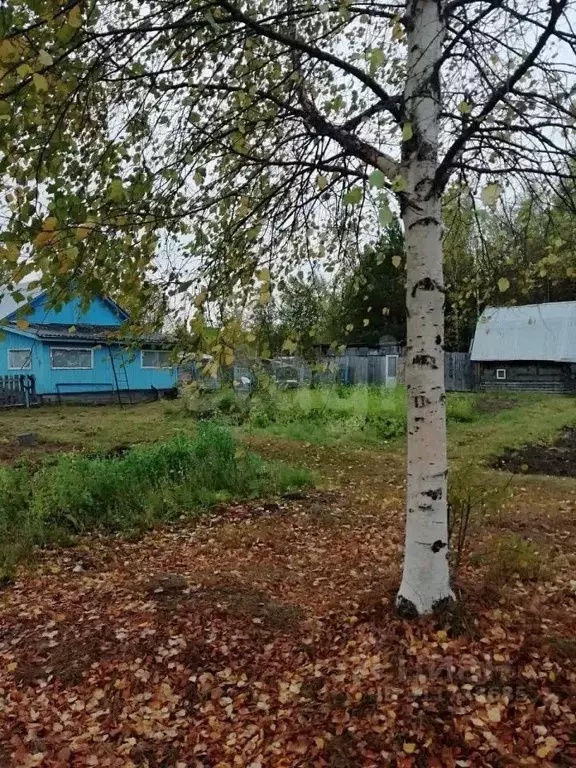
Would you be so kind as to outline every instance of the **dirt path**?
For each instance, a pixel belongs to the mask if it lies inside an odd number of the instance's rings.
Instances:
[[[467,561],[461,578],[467,594],[467,613],[408,624],[397,619],[391,609],[402,553],[402,458],[359,450],[346,451],[262,439],[257,447],[265,453],[321,469],[324,488],[305,498],[223,508],[199,523],[153,533],[136,542],[101,540],[41,557],[35,569],[0,595],[0,766],[147,766],[151,768],[223,768],[400,766],[431,766],[576,765],[576,718],[572,710],[576,671],[576,597],[572,486],[551,485],[536,505],[534,487],[517,488],[515,505],[496,525],[509,533],[521,521],[546,539],[555,560],[551,577],[535,584],[513,578],[496,596],[484,588],[482,567]]]

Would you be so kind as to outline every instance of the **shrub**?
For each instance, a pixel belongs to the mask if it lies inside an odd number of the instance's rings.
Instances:
[[[85,533],[92,530],[115,531],[148,528],[162,521],[176,518],[222,500],[280,493],[310,484],[310,476],[303,470],[293,469],[277,463],[270,463],[240,450],[229,430],[211,423],[202,423],[194,437],[179,435],[168,442],[137,446],[120,455],[110,456],[61,455],[55,463],[45,465],[35,472],[30,467],[4,468],[0,471],[0,549],[7,558],[16,545],[25,547],[59,541],[71,534]]]
[[[495,481],[493,477],[487,478],[478,465],[476,461],[469,461],[460,466],[458,470],[450,473],[448,487],[448,530],[451,549],[454,553],[455,567],[459,567],[461,563],[463,552],[466,546],[470,524],[477,522],[481,522],[492,516],[500,510],[510,495],[510,480]]]

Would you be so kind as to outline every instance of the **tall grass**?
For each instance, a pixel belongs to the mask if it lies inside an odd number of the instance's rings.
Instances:
[[[277,463],[265,462],[257,456],[241,451],[228,429],[209,423],[199,425],[196,436],[179,435],[167,442],[135,447],[121,456],[61,455],[54,463],[35,468],[28,466],[0,468],[0,571],[9,569],[30,546],[62,541],[71,535],[97,530],[109,532],[149,528],[158,523],[196,512],[219,501],[279,493],[310,484],[310,479],[306,471]]]
[[[403,387],[389,388],[367,385],[346,386],[334,385],[284,390],[269,386],[259,390],[250,397],[235,394],[229,390],[216,393],[202,394],[195,390],[188,396],[184,395],[184,405],[189,414],[199,419],[214,419],[294,439],[319,442],[344,439],[353,442],[381,444],[393,441],[406,435],[406,391]],[[447,399],[447,419],[452,422],[472,422],[479,416],[473,396],[465,394],[452,394]]]

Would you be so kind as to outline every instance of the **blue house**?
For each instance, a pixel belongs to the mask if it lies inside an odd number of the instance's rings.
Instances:
[[[66,400],[94,402],[118,399],[124,402],[133,402],[171,390],[177,385],[177,369],[173,364],[167,338],[159,333],[143,338],[121,340],[117,334],[129,317],[115,302],[106,297],[95,298],[85,310],[78,299],[72,299],[57,310],[52,307],[45,292],[32,292],[21,286],[18,291],[25,297],[21,303],[16,302],[9,293],[0,294],[0,376],[34,375],[36,392],[43,401]],[[27,306],[30,311],[23,315],[22,309]]]

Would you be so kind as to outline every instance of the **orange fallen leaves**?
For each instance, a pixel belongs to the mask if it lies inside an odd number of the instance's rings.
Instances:
[[[151,533],[138,542],[94,540],[90,543],[92,565],[75,571],[81,548],[43,554],[37,567],[3,594],[0,611],[0,766],[54,768],[160,766],[171,768],[331,768],[416,768],[479,768],[492,765],[547,766],[561,753],[567,764],[576,764],[574,698],[576,663],[568,648],[550,639],[576,637],[576,598],[569,586],[572,570],[558,571],[554,584],[513,585],[495,607],[478,591],[475,571],[463,569],[463,582],[469,596],[469,631],[456,636],[452,624],[428,620],[408,623],[395,617],[392,606],[402,547],[399,484],[392,462],[389,468],[391,489],[385,500],[365,481],[345,492],[317,493],[308,498],[274,505],[230,506],[197,525]],[[174,590],[149,589],[152,579],[175,573]]]

